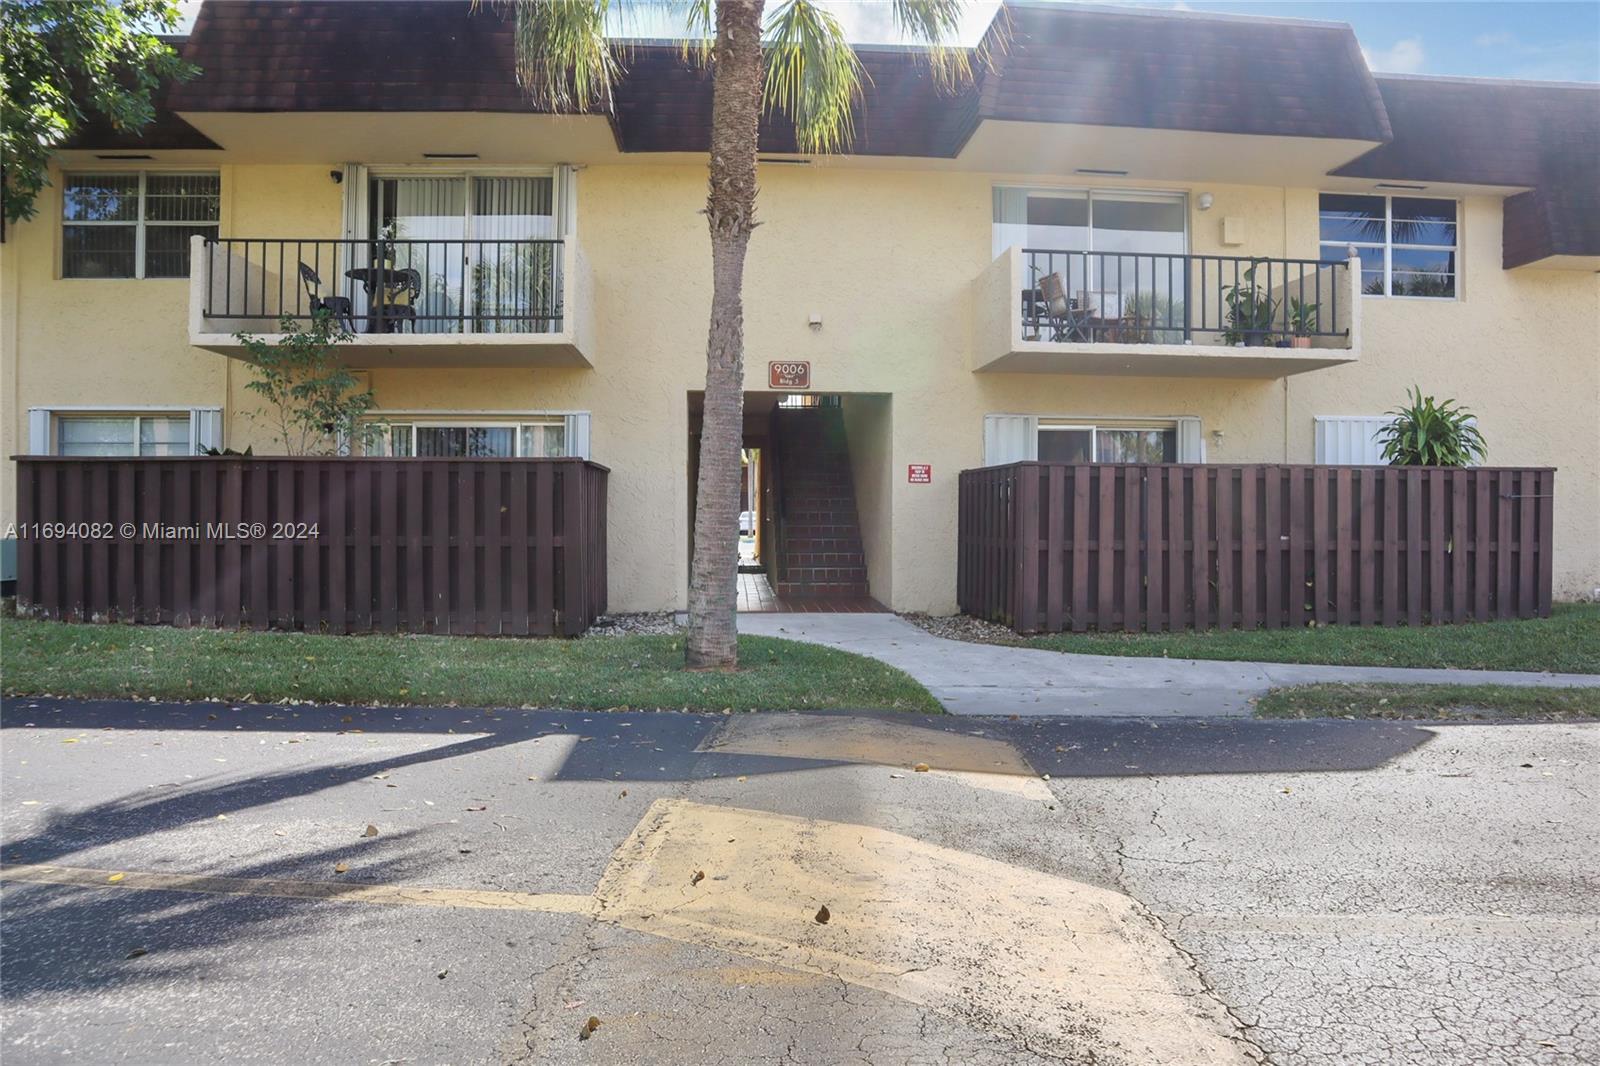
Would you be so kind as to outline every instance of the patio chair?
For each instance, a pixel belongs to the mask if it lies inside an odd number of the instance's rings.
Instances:
[[[1059,273],[1051,273],[1040,277],[1039,290],[1043,300],[1043,315],[1051,330],[1050,339],[1055,342],[1085,342],[1091,340],[1090,312],[1076,300],[1067,296],[1065,278]]]
[[[333,296],[324,297],[319,295],[322,282],[315,270],[302,261],[299,265],[299,274],[307,294],[310,308],[313,315],[319,312],[326,311],[332,316],[336,324],[348,332],[352,333],[356,332],[353,303],[349,297]]]

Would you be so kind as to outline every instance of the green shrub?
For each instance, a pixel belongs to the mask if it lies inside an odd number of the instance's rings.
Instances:
[[[1378,432],[1377,437],[1383,447],[1383,457],[1392,466],[1467,466],[1486,458],[1487,450],[1484,440],[1474,424],[1474,417],[1470,411],[1457,405],[1453,399],[1437,402],[1433,396],[1424,397],[1417,386],[1408,393],[1409,403],[1388,413],[1392,420]]]

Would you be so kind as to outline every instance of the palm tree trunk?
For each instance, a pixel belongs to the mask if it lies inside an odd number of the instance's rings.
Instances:
[[[745,256],[754,221],[759,118],[763,78],[761,39],[763,0],[722,0],[716,7],[716,38],[713,54],[713,109],[706,212],[712,244],[713,283],[690,585],[686,659],[689,668],[734,668],[737,664],[736,600],[740,459],[743,430],[743,328],[742,285]]]

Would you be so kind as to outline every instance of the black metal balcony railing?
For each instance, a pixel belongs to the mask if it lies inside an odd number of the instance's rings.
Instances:
[[[1024,339],[1072,343],[1142,343],[1309,347],[1313,338],[1348,338],[1350,306],[1348,263],[1343,261],[1039,249],[1023,249],[1025,287],[1021,295]]]
[[[551,239],[471,240],[222,238],[205,242],[204,316],[210,327],[224,332],[262,330],[251,324],[288,318],[309,321],[315,310],[326,309],[351,333],[465,334],[558,332],[562,329],[561,265],[563,241]]]

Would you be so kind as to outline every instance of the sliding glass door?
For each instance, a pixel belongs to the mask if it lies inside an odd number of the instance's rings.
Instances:
[[[1080,320],[1073,339],[1181,341],[1187,272],[1187,199],[1180,193],[998,187],[993,190],[993,253],[997,256],[1013,246],[1023,250],[1025,296],[1047,275],[1058,274]]]
[[[381,280],[368,285],[368,301],[388,300],[399,329],[426,333],[545,332],[557,327],[559,315],[559,249],[553,205],[553,178],[546,176],[485,177],[464,175],[432,177],[374,177],[371,182],[369,231],[375,260],[369,282],[384,268]]]

